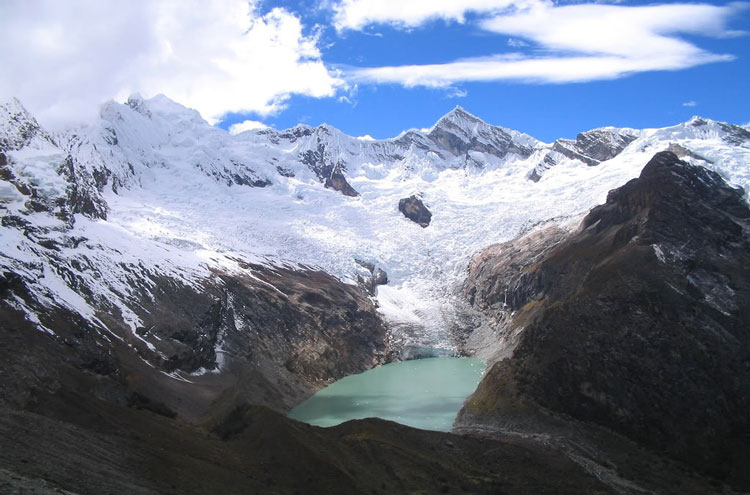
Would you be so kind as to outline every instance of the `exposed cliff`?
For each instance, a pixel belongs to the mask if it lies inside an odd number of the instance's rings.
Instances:
[[[750,212],[742,190],[729,187],[717,174],[681,161],[672,152],[661,152],[648,163],[638,178],[611,192],[605,204],[593,209],[584,219],[579,230],[567,236],[551,229],[486,251],[472,262],[466,288],[474,304],[489,315],[502,314],[499,331],[515,335],[510,357],[494,364],[462,412],[459,424],[499,424],[523,408],[563,414],[582,422],[604,426],[746,490],[750,485],[747,470],[742,466],[750,454],[750,226]]]

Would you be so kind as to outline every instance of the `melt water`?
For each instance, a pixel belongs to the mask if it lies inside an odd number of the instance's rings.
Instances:
[[[428,358],[388,364],[356,375],[351,375],[333,383],[293,409],[288,416],[294,419],[323,427],[333,426],[349,420],[376,417],[427,430],[450,431],[453,423],[466,398],[476,389],[486,365],[483,360],[475,358]]]

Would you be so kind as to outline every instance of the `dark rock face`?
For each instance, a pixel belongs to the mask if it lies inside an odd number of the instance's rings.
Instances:
[[[358,283],[371,295],[375,295],[377,286],[381,285],[385,285],[389,282],[387,273],[382,268],[378,267],[371,263],[358,259],[354,261],[370,273],[363,276],[358,274]]]
[[[325,187],[341,192],[344,196],[355,197],[359,196],[359,194],[348,182],[342,172],[335,171],[331,171],[330,176],[326,177],[324,184]]]
[[[231,186],[235,184],[242,186],[257,187],[261,188],[270,186],[272,183],[269,179],[258,176],[256,172],[251,167],[246,164],[232,160],[232,164],[241,172],[231,172],[225,168],[224,172],[228,178],[226,183]]]
[[[577,135],[576,140],[558,139],[553,146],[553,150],[558,152],[571,159],[577,159],[591,166],[595,166],[602,162],[613,158],[619,154],[626,146],[636,139],[636,136],[625,134],[608,129],[595,129]]]
[[[100,192],[106,183],[106,178],[103,179],[82,169],[70,155],[66,156],[56,168],[55,172],[67,182],[65,193],[60,195],[49,195],[44,193],[34,184],[25,179],[19,177],[14,168],[16,163],[0,152],[0,180],[6,181],[13,185],[19,193],[30,198],[25,203],[25,208],[32,212],[43,212],[52,213],[59,218],[73,224],[73,214],[81,214],[90,218],[107,219],[108,207]]]
[[[637,139],[636,135],[630,134],[626,129],[606,128],[600,128],[577,134],[576,140],[564,139],[559,139],[554,142],[550,152],[546,153],[541,161],[528,173],[528,179],[534,182],[538,182],[546,170],[556,165],[560,159],[559,154],[567,158],[580,161],[590,166],[597,166],[602,162],[613,158],[620,154],[628,145]]]
[[[516,240],[487,248],[472,258],[469,268],[469,276],[464,284],[464,290],[471,304],[481,310],[504,309],[515,311],[537,298],[543,289],[541,275],[535,268],[553,248],[557,246],[567,235],[567,231],[552,227]]]
[[[300,161],[306,165],[316,174],[318,178],[327,188],[335,190],[347,196],[355,197],[360,195],[348,182],[344,174],[346,167],[342,161],[334,161],[326,147],[324,140],[319,135],[317,149],[313,150],[308,150],[300,155]],[[329,132],[326,128],[318,128],[318,132],[325,134]]]
[[[87,181],[79,179],[86,175],[79,170],[72,158],[69,155],[58,168],[57,173],[61,176],[65,178],[68,183],[66,200],[64,204],[67,208],[67,214],[74,214],[79,213],[92,218],[107,219],[108,207],[101,195],[100,190],[92,183],[96,182],[92,179]]]
[[[420,225],[421,227],[426,228],[431,223],[432,214],[425,206],[421,199],[413,195],[409,197],[401,199],[398,206],[400,212],[404,214],[407,218]]]
[[[468,295],[479,308],[490,309],[502,303],[517,311],[510,323],[520,335],[512,357],[493,365],[461,414],[465,419],[498,418],[525,405],[566,414],[574,419],[608,427],[656,451],[663,452],[746,491],[750,486],[750,479],[745,464],[750,455],[750,213],[741,191],[727,186],[716,173],[681,162],[674,153],[661,152],[648,163],[639,178],[610,193],[606,203],[593,209],[582,223],[581,230],[564,239],[551,232],[504,246],[497,258],[490,253],[476,259],[467,282]]]

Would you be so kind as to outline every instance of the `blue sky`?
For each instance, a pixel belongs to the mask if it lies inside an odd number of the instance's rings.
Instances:
[[[49,128],[90,121],[107,100],[123,101],[134,92],[150,97],[160,93],[200,112],[210,123],[235,130],[266,125],[281,129],[301,123],[315,125],[326,122],[354,136],[393,137],[404,129],[428,127],[457,104],[490,123],[521,130],[547,142],[599,126],[659,127],[677,123],[697,115],[739,124],[750,122],[750,100],[747,96],[750,56],[750,2],[650,2],[639,0],[281,0],[134,0],[124,3],[113,0],[10,0],[0,3],[0,18],[5,19],[4,36],[10,48],[1,51],[0,97],[16,96]]]
[[[678,70],[651,70],[610,79],[563,83],[510,80],[479,82],[459,82],[444,88],[406,87],[397,83],[358,83],[354,94],[328,98],[292,97],[287,103],[287,108],[276,115],[261,118],[256,114],[230,114],[221,124],[222,128],[246,119],[257,119],[276,128],[290,127],[300,122],[315,125],[326,122],[352,135],[369,134],[377,138],[393,137],[404,129],[428,127],[457,104],[488,122],[526,132],[542,140],[551,141],[558,137],[574,137],[577,132],[604,125],[642,128],[672,125],[696,115],[742,124],[750,120],[750,38],[739,33],[721,34],[707,33],[679,34],[675,36],[711,53],[731,55],[734,59],[702,64]],[[519,51],[510,39],[530,44],[522,49],[533,51],[532,40],[483,31],[479,26],[485,16],[469,12],[463,22],[433,18],[422,25],[405,27],[386,23],[374,23],[361,30],[337,31],[332,25],[332,12],[327,10],[310,10],[296,1],[276,2],[266,1],[264,7],[281,6],[299,14],[308,25],[323,26],[321,35],[322,59],[333,67],[373,67],[389,65],[448,63],[458,59]],[[726,16],[726,29],[738,31],[750,28],[750,9],[739,9]],[[672,2],[623,1],[616,6],[622,9],[644,6],[677,4]],[[726,6],[726,2],[715,2],[715,6]],[[585,6],[594,2],[576,2]]]

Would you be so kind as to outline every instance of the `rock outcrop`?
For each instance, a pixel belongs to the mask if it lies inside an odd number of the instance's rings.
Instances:
[[[639,131],[625,128],[604,127],[583,132],[578,134],[575,140],[561,138],[554,141],[549,150],[544,154],[542,159],[528,175],[529,179],[535,182],[539,181],[546,170],[555,166],[563,160],[577,160],[589,166],[596,166],[617,156],[639,137]]]
[[[533,153],[534,140],[522,138],[520,133],[499,127],[489,125],[469,113],[458,105],[450,112],[440,119],[428,133],[426,137],[440,149],[457,156],[464,156],[468,159],[471,152],[478,152],[487,153],[502,159],[511,154],[526,158]]]
[[[618,155],[629,144],[637,138],[636,134],[613,128],[600,128],[578,134],[575,140],[557,139],[553,145],[553,150],[569,158],[579,160],[590,166],[595,166]]]
[[[414,195],[407,198],[400,199],[398,207],[400,212],[409,219],[424,228],[426,228],[431,223],[432,214],[426,207],[421,199]]]
[[[360,195],[348,182],[344,174],[346,167],[344,163],[331,157],[331,151],[327,149],[324,139],[320,136],[318,136],[317,148],[308,150],[301,154],[300,161],[307,166],[313,171],[326,188],[332,189],[350,197],[356,197]],[[317,132],[327,137],[331,132],[325,127],[317,128]]]
[[[729,187],[717,174],[681,161],[672,152],[661,152],[648,163],[638,178],[611,192],[605,204],[593,209],[583,220],[580,230],[566,237],[555,231],[543,232],[484,252],[473,261],[467,285],[469,299],[498,322],[504,333],[516,335],[512,357],[494,363],[460,415],[459,424],[497,424],[527,408],[563,414],[578,421],[603,426],[744,490],[750,489],[750,478],[744,466],[750,452],[750,210],[741,190]]]
[[[372,263],[359,259],[355,259],[355,262],[364,269],[362,274],[358,274],[357,277],[358,284],[366,290],[371,295],[375,295],[377,286],[382,285],[386,285],[389,281],[387,273],[380,267]]]

